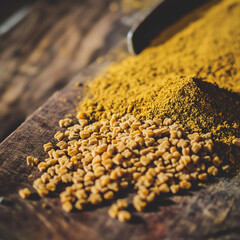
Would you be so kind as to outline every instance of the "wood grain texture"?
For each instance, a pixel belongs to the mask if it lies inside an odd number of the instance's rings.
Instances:
[[[131,25],[126,20],[130,16],[132,16],[134,11],[127,14],[123,13],[120,8],[117,12],[111,12],[109,9],[110,0],[71,0],[67,1],[61,0],[42,0],[34,3],[32,12],[16,27],[10,32],[0,38],[0,122],[1,126],[0,131],[0,142],[22,122],[38,107],[48,99],[56,90],[60,89],[67,84],[72,77],[84,67],[100,56],[106,53],[114,46],[125,36]],[[151,4],[152,0],[148,2],[145,6]],[[141,9],[144,10],[144,3]],[[123,20],[123,15],[125,18],[125,22]]]

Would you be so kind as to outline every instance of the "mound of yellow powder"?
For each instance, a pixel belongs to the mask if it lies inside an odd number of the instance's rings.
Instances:
[[[240,72],[240,0],[225,0],[214,5],[203,13],[201,18],[191,23],[187,27],[160,46],[148,48],[138,56],[127,58],[120,63],[111,65],[102,76],[98,77],[91,85],[88,95],[81,105],[81,109],[88,114],[91,120],[98,120],[103,117],[108,118],[114,113],[130,113],[142,120],[157,117],[169,117],[181,123],[188,131],[212,132],[214,139],[229,144],[234,137],[240,137],[240,112],[239,108]]]

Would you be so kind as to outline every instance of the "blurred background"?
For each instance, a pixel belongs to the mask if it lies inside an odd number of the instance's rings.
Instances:
[[[127,16],[133,17],[133,12],[140,8],[144,8],[142,3],[149,1],[131,0],[38,0],[0,0],[0,109],[0,143],[26,119],[26,118],[52,95],[56,91],[66,85],[77,72],[107,52],[119,43],[127,33],[132,24],[133,20]]]

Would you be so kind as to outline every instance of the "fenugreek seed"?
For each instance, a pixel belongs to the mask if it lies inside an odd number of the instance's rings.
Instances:
[[[190,148],[186,147],[188,148],[184,148],[182,149],[182,153],[185,157],[186,156],[190,154]]]
[[[116,164],[117,165],[118,165],[122,164],[123,160],[122,155],[118,153],[112,160],[112,162]]]
[[[107,185],[110,181],[110,176],[106,175],[102,176],[100,178],[100,183],[102,187]]]
[[[199,180],[207,180],[207,174],[205,173],[201,173],[203,174],[198,175]]]
[[[215,156],[212,161],[215,166],[218,167],[222,164],[222,162],[219,157],[220,156]]]
[[[131,215],[128,211],[122,210],[123,211],[119,211],[117,215],[119,221],[122,222],[129,221],[131,219]]]
[[[169,179],[167,175],[162,172],[157,175],[157,176],[160,182],[160,183],[164,183],[168,181],[168,179]]]
[[[53,183],[48,183],[46,184],[46,188],[49,192],[50,191],[54,192],[56,189],[56,185]]]
[[[97,150],[98,153],[100,154],[106,151],[107,149],[107,144],[103,144],[99,146]]]
[[[51,177],[50,176],[49,174],[45,172],[45,173],[42,174],[41,177],[42,182],[45,183],[49,181]]]
[[[150,138],[154,137],[155,135],[154,131],[150,130],[146,130],[146,136]]]
[[[179,190],[180,189],[179,185],[176,185],[174,184],[170,186],[170,189],[173,194],[176,194]]]
[[[43,145],[44,149],[44,151],[48,152],[49,151],[52,149],[53,149],[53,145],[50,141],[49,143],[47,143]]]
[[[122,142],[120,142],[117,146],[117,150],[120,154],[121,153],[126,149],[126,145]]]
[[[200,157],[196,155],[191,155],[192,162],[195,164],[197,164],[199,161]]]
[[[188,142],[186,140],[182,139],[180,139],[177,145],[177,147],[181,148],[179,147],[183,148],[186,148],[188,146]]]
[[[179,183],[179,184],[182,189],[190,189],[191,187],[191,183],[185,180],[184,180]]]
[[[31,194],[30,190],[28,188],[24,188],[20,190],[19,191],[19,196],[24,199],[29,197]]]
[[[138,195],[143,199],[145,199],[149,193],[149,190],[147,188],[143,188],[138,190]]]
[[[84,127],[88,125],[88,120],[86,119],[79,119],[78,121],[81,127]]]
[[[84,130],[80,132],[80,135],[81,139],[85,139],[89,137],[90,137],[90,133],[87,131]]]
[[[61,179],[63,183],[67,183],[72,182],[72,176],[69,174],[65,174],[61,176]]]
[[[212,166],[207,169],[208,174],[215,176],[218,174],[218,169],[214,166]]]
[[[142,149],[140,152],[140,155],[146,155],[152,151],[153,151],[152,148],[144,148],[146,149]]]
[[[112,145],[108,145],[107,152],[107,153],[111,155],[115,154],[117,150],[116,146]]]
[[[172,130],[171,132],[170,130],[170,138],[175,139],[179,136],[177,136],[177,131]]]
[[[73,124],[73,120],[69,118],[64,118],[66,119],[61,119],[59,122],[59,126],[62,127],[67,127]]]
[[[103,176],[105,171],[105,168],[100,166],[98,167],[94,170],[94,173],[97,178],[98,177]]]
[[[69,201],[67,201],[63,203],[62,206],[63,210],[67,212],[68,212],[72,211],[73,207],[71,202]]]
[[[146,156],[141,156],[140,158],[140,162],[141,162],[143,166],[145,166],[149,165],[152,161],[151,159]]]
[[[137,148],[137,146],[138,146],[136,141],[132,140],[127,143],[127,147],[132,150]]]
[[[147,204],[145,201],[140,198],[140,196],[136,195],[135,197],[134,195],[133,201],[133,205],[136,210],[140,212],[143,211]]]
[[[34,157],[30,156],[28,156],[26,160],[27,161],[27,165],[30,166],[34,166]]]
[[[45,187],[44,185],[43,187],[41,187],[37,189],[37,193],[38,193],[40,197],[46,196],[49,192]]]
[[[78,184],[73,184],[72,187],[74,190],[79,190],[83,188],[83,184],[81,183],[76,183]]]
[[[135,123],[131,124],[131,128],[135,130],[136,130],[141,126],[141,122],[133,122]]]
[[[118,192],[119,190],[118,184],[115,182],[111,183],[110,182],[107,186],[109,189],[115,191],[113,192]]]
[[[59,160],[55,159],[48,159],[46,162],[48,166],[54,166],[57,162]]]
[[[170,139],[170,141],[174,147],[175,146],[178,144],[179,140],[177,139]]]
[[[168,153],[170,152],[165,152],[162,156],[163,159],[168,161],[169,160],[172,158],[172,154]]]
[[[128,204],[126,200],[124,199],[118,199],[116,204],[117,204],[118,209],[123,209],[128,207]]]
[[[75,207],[76,209],[81,210],[83,209],[83,206],[82,202],[78,200],[77,202],[76,200]]]
[[[202,145],[196,142],[194,143],[193,144],[191,148],[192,152],[196,154],[196,153],[200,151],[202,147]]]
[[[117,180],[119,176],[118,175],[118,170],[114,169],[115,170],[111,171],[110,175],[110,179],[116,180],[116,178]]]
[[[164,125],[168,126],[172,124],[172,120],[169,118],[165,118],[163,122],[163,126]]]
[[[186,166],[191,162],[191,157],[189,156],[182,156],[180,160],[180,162]]]
[[[186,174],[182,173],[179,175],[179,180],[189,181],[191,178],[190,174]]]
[[[87,194],[84,189],[81,189],[75,192],[75,196],[79,199],[86,199],[87,198]]]
[[[33,161],[34,165],[37,165],[39,162],[38,158],[34,158]]]
[[[102,202],[102,198],[101,198],[100,194],[95,194],[91,193],[88,199],[89,202],[94,205],[99,204]]]
[[[74,140],[78,140],[79,138],[79,134],[74,132],[70,132],[69,137],[68,135],[68,139],[73,141]]]
[[[76,149],[71,149],[68,151],[68,155],[71,156],[77,155],[79,151]]]
[[[118,214],[118,208],[116,204],[113,204],[108,211],[108,215],[109,213],[110,217],[115,218],[117,218]]]
[[[149,202],[153,202],[154,201],[156,196],[154,192],[152,192],[146,197],[146,201]]]
[[[111,191],[106,192],[103,196],[104,198],[104,199],[108,200],[112,200],[114,197],[114,193]]]
[[[127,149],[125,150],[120,154],[125,158],[129,158],[132,154],[132,152]]]
[[[224,165],[226,166],[222,166],[222,170],[228,172],[230,170],[230,166],[228,165]]]
[[[125,182],[121,182],[120,185],[121,188],[124,189],[128,188],[129,184],[127,181],[123,181]]]
[[[118,118],[117,114],[113,114],[110,120],[110,123],[111,125],[116,122]]]
[[[48,163],[42,162],[38,164],[38,168],[40,172],[42,172],[46,170],[48,165],[46,164]]]
[[[62,132],[58,131],[54,136],[54,138],[58,140],[59,141],[61,141],[63,139],[64,135]]]
[[[76,119],[87,119],[87,114],[83,112],[78,112],[76,117],[78,118]]]
[[[134,172],[133,175],[133,179],[136,180],[141,176],[141,173],[137,172]]]
[[[168,185],[165,183],[164,183],[160,185],[159,190],[161,193],[168,193],[170,191]]]
[[[89,140],[89,144],[92,145],[98,144],[98,142],[97,138],[92,138],[90,139]]]

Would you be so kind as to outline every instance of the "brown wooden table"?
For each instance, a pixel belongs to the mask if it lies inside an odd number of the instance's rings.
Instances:
[[[240,239],[240,212],[239,208],[240,202],[240,176],[219,178],[200,189],[196,189],[185,193],[174,196],[167,195],[161,198],[145,212],[136,214],[131,223],[123,223],[110,219],[107,213],[108,205],[95,209],[91,209],[81,212],[65,213],[62,209],[58,198],[50,197],[41,199],[35,198],[28,200],[21,200],[17,194],[18,189],[25,187],[30,187],[32,182],[39,174],[35,168],[26,167],[26,156],[33,155],[42,158],[46,156],[42,148],[43,144],[53,139],[53,135],[58,129],[58,121],[67,113],[75,114],[76,105],[84,95],[84,81],[91,79],[112,61],[117,61],[128,54],[123,36],[118,32],[121,44],[104,57],[102,61],[97,61],[74,76],[67,86],[57,92],[35,112],[13,133],[0,145],[0,239],[8,240],[23,239],[47,239],[95,240],[126,239],[138,240],[167,239]],[[118,27],[126,30],[125,26],[118,20]]]

